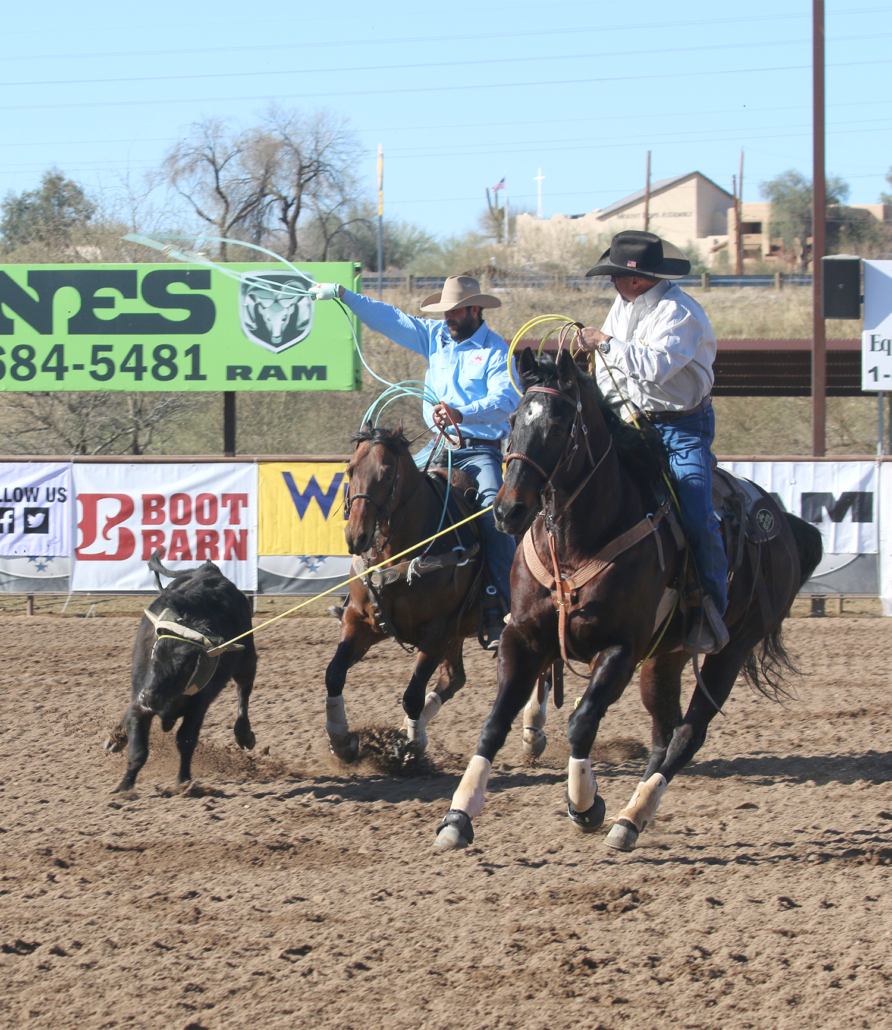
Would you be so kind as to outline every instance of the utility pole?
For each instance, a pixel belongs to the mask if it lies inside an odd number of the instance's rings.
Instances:
[[[651,151],[648,150],[646,164],[646,180],[644,206],[644,230],[646,233],[649,229],[649,212],[650,190],[651,166]]]
[[[742,228],[742,203],[743,181],[743,162],[744,158],[743,149],[741,149],[740,156],[739,178],[737,194],[737,222],[738,228],[736,246],[737,251],[735,257],[735,274],[739,275],[743,274],[744,250],[744,242]]]
[[[533,179],[537,182],[538,188],[538,197],[537,218],[542,220],[543,216],[542,189],[542,182],[545,178],[542,174],[541,166],[538,170],[538,175]]]
[[[735,229],[733,241],[734,251],[734,264],[735,274],[740,274],[738,267],[739,241],[740,231],[740,222],[737,187],[737,176],[732,173],[732,191],[734,215],[734,223]],[[729,233],[729,253],[731,245],[731,239]]]
[[[826,205],[825,160],[825,59],[824,0],[813,0],[813,216],[812,239],[813,308],[812,387],[812,456],[822,457],[825,453],[826,387],[826,346],[823,302],[822,261],[825,249]]]
[[[379,143],[378,154],[378,242],[377,253],[378,275],[378,293],[379,301],[382,297],[383,281],[383,145]]]

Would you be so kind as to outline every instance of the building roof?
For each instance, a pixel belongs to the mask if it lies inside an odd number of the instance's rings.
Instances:
[[[675,185],[693,176],[698,176],[712,185],[733,200],[732,195],[698,171],[694,171],[652,183],[650,187],[651,196]],[[616,213],[644,199],[646,190],[641,189],[597,212],[597,216],[599,220]]]

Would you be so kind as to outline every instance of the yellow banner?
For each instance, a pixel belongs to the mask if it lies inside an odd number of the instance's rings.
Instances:
[[[344,499],[347,480],[345,463],[265,463],[259,465],[259,540],[258,553],[262,555],[346,555]]]

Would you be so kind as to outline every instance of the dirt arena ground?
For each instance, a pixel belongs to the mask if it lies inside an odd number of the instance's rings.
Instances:
[[[122,1027],[224,1030],[249,1027],[327,1030],[555,1030],[683,1027],[704,1030],[892,1027],[892,795],[892,722],[889,715],[892,619],[791,619],[787,639],[807,674],[798,682],[799,700],[784,707],[758,699],[740,684],[695,763],[670,786],[655,824],[630,856],[606,850],[602,835],[580,836],[564,817],[565,709],[549,712],[549,749],[536,768],[525,767],[517,731],[497,762],[474,847],[462,853],[435,853],[433,830],[448,804],[494,694],[494,665],[489,655],[470,647],[470,684],[433,724],[430,773],[409,779],[385,774],[368,761],[349,771],[329,757],[324,735],[323,672],[338,633],[333,619],[285,619],[259,636],[261,663],[251,711],[258,747],[251,756],[238,752],[230,731],[236,713],[233,687],[213,705],[194,764],[195,782],[175,791],[176,750],[155,724],[151,757],[132,795],[110,795],[124,768],[124,755],[106,756],[100,744],[125,707],[135,618],[78,619],[1,617],[0,622],[0,1028],[92,1029]],[[605,722],[594,757],[608,812],[616,812],[634,791],[650,728],[632,687]],[[372,655],[348,680],[347,706],[353,727],[398,724],[398,702],[411,660],[390,644]]]

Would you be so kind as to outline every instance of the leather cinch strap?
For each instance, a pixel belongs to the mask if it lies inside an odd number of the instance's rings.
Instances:
[[[538,555],[533,535],[533,526],[523,537],[523,555],[529,570],[540,584],[550,591],[559,616],[559,637],[562,659],[572,673],[583,678],[588,678],[573,669],[567,656],[566,641],[566,625],[570,607],[575,601],[573,595],[586,584],[603,572],[623,553],[650,535],[654,535],[662,566],[663,554],[657,531],[660,522],[669,510],[670,505],[668,501],[653,514],[649,515],[609,543],[570,576],[562,576],[552,536],[547,534],[553,571],[549,571]]]

